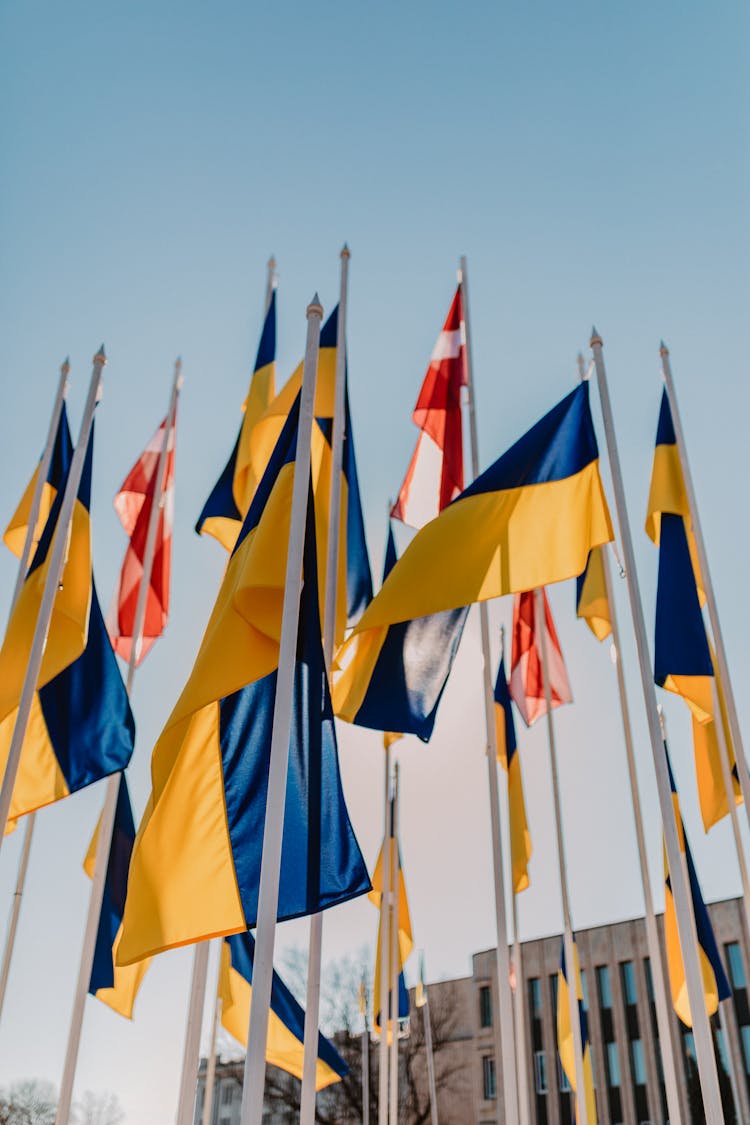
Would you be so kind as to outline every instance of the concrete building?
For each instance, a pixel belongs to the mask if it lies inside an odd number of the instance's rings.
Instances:
[[[665,1125],[667,1118],[644,920],[634,919],[576,932],[590,1034],[599,1125]],[[440,1125],[503,1125],[502,1093],[496,1059],[497,978],[495,950],[474,954],[471,976],[428,985],[435,1041]],[[556,992],[562,940],[557,936],[523,942],[521,972],[515,971],[525,1000],[526,1081],[530,1103],[530,1125],[574,1125],[574,1099],[558,1061],[556,1042]],[[714,903],[708,908],[733,994],[712,1021],[726,1122],[735,1120],[730,1073],[733,1069],[742,1121],[750,1121],[750,1003],[748,997],[750,955],[740,899]],[[692,1035],[672,1013],[671,1035],[679,1060],[678,1074],[683,1121],[701,1125],[705,1121],[700,1103]],[[402,1087],[413,1086],[411,1101],[426,1102],[427,1084],[422,1031],[423,1010],[411,1010],[412,1035],[401,1047]],[[217,1088],[211,1125],[237,1125],[241,1095],[236,1063],[217,1067]],[[333,1118],[341,1125],[362,1121],[360,1113],[343,1109]],[[270,1123],[292,1120],[282,1108],[269,1105],[266,1120]],[[402,1098],[401,1125],[412,1125],[417,1116]],[[377,1091],[377,1049],[371,1055],[371,1090]],[[201,1122],[202,1078],[198,1093],[196,1123]]]

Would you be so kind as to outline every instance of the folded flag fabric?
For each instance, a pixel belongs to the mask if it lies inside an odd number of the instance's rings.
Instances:
[[[255,941],[250,933],[245,932],[225,938],[222,943],[219,979],[219,995],[222,1001],[221,1020],[223,1027],[246,1049],[252,1000],[252,987]],[[273,970],[266,1055],[266,1061],[301,1080],[303,1071],[305,1013],[277,972]],[[342,1079],[348,1072],[347,1065],[331,1043],[319,1033],[316,1069],[316,1090],[320,1090]]]
[[[575,1069],[575,1056],[569,992],[569,985],[563,942],[561,950],[560,968],[558,974],[557,1001],[557,1035],[558,1051],[562,1068],[578,1101],[577,1080]],[[575,963],[575,985],[578,1007],[583,1055],[584,1093],[587,1121],[592,1125],[596,1125],[597,1119],[591,1055],[591,1045],[586,1012],[584,1006],[577,947],[574,937],[573,944]],[[580,1116],[576,1107],[576,1120]]]
[[[438,515],[464,488],[461,389],[466,383],[465,352],[462,335],[462,290],[458,285],[447,318],[434,349],[412,417],[421,433],[392,513],[394,517],[418,529]]]
[[[253,372],[247,396],[243,404],[243,419],[235,445],[227,463],[203,508],[196,525],[196,533],[212,535],[231,553],[265,466],[258,473],[253,463],[251,452],[253,430],[275,395],[276,311],[276,292],[274,288],[265,318]]]
[[[120,778],[112,840],[107,866],[102,903],[89,988],[89,993],[126,1018],[132,1019],[134,1005],[140,986],[150,963],[150,958],[127,967],[115,967],[115,955],[120,936],[130,862],[135,836],[135,824],[126,780],[123,772]],[[98,822],[84,861],[84,871],[93,880],[100,826]]]
[[[399,859],[397,900],[398,904],[397,966],[399,971],[398,1000],[398,1021],[408,1018],[409,1012],[408,994],[403,975],[403,968],[414,948],[413,934],[405,880],[397,838],[392,834],[388,840],[390,851],[390,893],[393,889],[396,855]],[[384,881],[383,876],[384,842],[378,856],[372,878],[372,887],[368,897],[380,912],[376,950],[373,996],[375,1014],[374,1029],[379,1032],[381,1026],[380,993],[380,974],[383,933],[383,897]],[[389,981],[392,975],[392,931],[390,923],[387,928]],[[389,993],[389,1035],[391,1022]]]
[[[164,949],[248,929],[256,924],[263,832],[284,593],[299,408],[299,400],[293,406],[240,533],[190,677],[156,745],[152,758],[152,791],[134,848],[118,964],[127,964]],[[333,719],[323,657],[318,603],[314,522],[310,497],[304,551],[304,575],[296,665],[278,909],[279,920],[314,913],[369,891],[370,882],[347,812],[341,784]]]
[[[586,622],[597,640],[603,641],[612,634],[611,614],[607,592],[607,587],[604,569],[605,563],[603,552],[606,548],[598,547],[591,550],[584,572],[577,578],[576,591],[576,615]]]
[[[383,731],[386,748],[403,734],[414,734],[426,742],[431,737],[440,703],[459,645],[468,612],[467,607],[393,625],[374,634],[371,644],[366,642],[341,651],[335,659],[334,709],[338,716],[356,725]],[[389,523],[384,574],[384,582],[396,561],[396,552],[392,529]],[[346,653],[351,657],[345,665]]]
[[[511,673],[509,685],[510,693],[527,727],[546,714],[547,708],[543,678],[542,651],[542,630],[546,630],[546,648],[551,706],[553,708],[572,701],[572,695],[565,665],[546,593],[542,590],[545,619],[543,623],[537,620],[537,603],[534,591],[528,591],[515,595],[513,616]]]
[[[731,989],[724,970],[710,919],[702,895],[680,811],[679,799],[673,774],[668,758],[669,774],[678,833],[682,850],[685,854],[693,912],[695,917],[699,948],[699,957],[707,1015],[711,1017],[717,1010],[719,1003],[731,995]],[[692,1027],[692,1018],[688,996],[686,979],[680,944],[675,905],[672,892],[672,885],[665,845],[664,849],[665,901],[664,925],[668,972],[674,1010],[682,1022],[688,1027]]]
[[[69,532],[66,561],[54,605],[43,659],[23,746],[10,809],[9,830],[17,818],[60,799],[127,766],[133,751],[135,728],[125,689],[106,630],[94,583],[91,552],[90,504],[93,448],[92,428]],[[53,479],[55,498],[16,605],[13,609],[0,653],[0,773],[5,769],[27,667],[73,452],[66,411],[63,406],[56,443],[59,454],[53,461],[60,474]]]
[[[415,990],[415,1000],[414,998],[415,1007],[420,1008],[426,1006],[427,1002],[427,998],[425,978],[425,974],[424,955],[422,954],[420,958],[420,975]]]
[[[62,415],[55,436],[50,464],[41,493],[39,511],[33,532],[31,558],[37,547],[57,494],[59,484],[65,477],[70,457],[70,437],[67,422],[62,422]],[[23,553],[36,485],[41,466],[41,459],[35,470],[19,503],[3,535],[3,541],[16,557],[20,559]],[[66,414],[66,407],[64,402],[61,410]]]
[[[171,569],[171,550],[174,509],[174,484],[176,416],[167,436],[167,445],[161,480],[157,480],[160,460],[168,424],[165,418],[123,483],[114,500],[114,506],[129,538],[128,545],[107,619],[107,625],[114,649],[126,662],[130,662],[138,601],[144,573],[144,563],[149,524],[155,502],[159,508],[154,554],[150,575],[140,649],[136,662],[138,666],[165,628],[168,619]]]
[[[518,750],[510,695],[506,678],[504,661],[501,656],[494,690],[495,720],[498,759],[508,775],[511,857],[514,893],[518,894],[529,886],[530,881],[528,867],[532,852],[531,839],[527,821],[520,758]]]

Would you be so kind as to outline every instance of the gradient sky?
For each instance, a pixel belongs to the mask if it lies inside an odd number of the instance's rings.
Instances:
[[[337,300],[339,247],[352,246],[348,339],[352,410],[373,571],[381,570],[386,500],[398,487],[416,438],[410,412],[452,294],[459,254],[468,254],[482,465],[488,464],[570,388],[593,321],[603,335],[647,618],[652,623],[657,556],[642,530],[660,392],[658,340],[669,343],[742,721],[747,722],[747,448],[750,261],[748,106],[750,12],[741,2],[534,5],[425,3],[249,5],[245,2],[10,3],[0,8],[0,329],[4,370],[0,419],[0,524],[9,518],[42,447],[59,363],[71,355],[70,412],[76,431],[94,352],[103,339],[110,359],[97,420],[93,509],[95,571],[102,604],[107,605],[126,543],[110,500],[166,409],[173,360],[182,354],[185,379],[178,429],[172,618],[137,678],[133,702],[139,731],[130,782],[137,814],[148,796],[150,750],[191,667],[226,561],[217,543],[195,537],[192,526],[234,440],[261,324],[266,260],[273,252],[279,262],[279,380],[287,376],[303,351],[305,307],[316,288],[327,312]],[[472,952],[494,944],[488,809],[477,624],[472,615],[431,745],[402,741],[402,847],[417,944],[425,948],[429,978],[466,974]],[[576,701],[556,719],[574,926],[600,923],[642,911],[615,682],[607,653],[574,618],[574,589],[571,582],[550,593]],[[0,1037],[0,1085],[35,1075],[59,1083],[88,892],[81,862],[103,798],[101,786],[45,811],[39,819],[14,966]],[[191,954],[182,950],[159,959],[148,972],[132,1026],[91,1000],[87,1006],[76,1089],[115,1090],[134,1125],[165,1125],[176,1103]],[[545,732],[519,733],[534,851],[531,886],[519,904],[523,936],[557,932],[561,924]],[[739,883],[728,824],[703,837],[695,798],[689,721],[680,700],[665,703],[686,818],[706,898],[736,894]],[[374,862],[382,831],[382,750],[377,734],[341,728],[340,753],[350,812],[368,862]],[[661,883],[661,850],[654,784],[624,590],[618,592],[653,875]],[[376,912],[362,900],[329,913],[323,933],[326,961],[375,945]],[[12,838],[0,856],[0,928],[10,899],[21,842]],[[0,556],[0,613],[6,614],[16,570],[7,552]],[[280,928],[281,949],[306,942],[305,922]],[[494,642],[512,610],[508,599],[490,608]]]

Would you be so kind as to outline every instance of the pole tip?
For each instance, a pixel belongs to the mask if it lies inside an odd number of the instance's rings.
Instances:
[[[602,339],[597,330],[596,327],[592,327],[590,342],[590,346],[593,347],[597,345],[601,347],[603,343]]]
[[[98,351],[94,357],[93,361],[95,365],[105,366],[107,360],[104,343],[102,343]]]
[[[270,271],[275,271],[277,264],[277,262],[273,254],[268,258],[267,266]]]
[[[60,370],[61,374],[67,377],[70,371],[70,360],[67,355],[61,366]]]
[[[347,242],[345,242],[340,252],[340,257],[343,259],[348,259],[352,256]]]
[[[660,356],[664,357],[669,355],[669,350],[663,339],[660,342]]]
[[[308,304],[306,316],[309,318],[314,315],[318,315],[321,319],[323,315],[323,309],[317,291],[316,291],[309,306]]]

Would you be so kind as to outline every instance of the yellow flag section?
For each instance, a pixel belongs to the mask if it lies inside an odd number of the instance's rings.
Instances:
[[[511,854],[514,893],[518,894],[530,885],[528,867],[532,852],[532,845],[526,814],[520,758],[518,751],[511,701],[504,666],[504,660],[501,656],[494,692],[495,720],[498,759],[508,774]]]
[[[598,450],[590,412],[588,383],[581,383],[436,517],[416,534],[336,658],[341,672],[334,689],[334,710],[350,722],[360,708],[372,670],[391,625],[575,577],[584,570],[591,549],[614,538],[599,471]]]
[[[196,532],[212,535],[231,553],[266,465],[257,474],[252,462],[251,447],[253,430],[273,399],[275,392],[276,314],[276,292],[274,289],[265,319],[249,390],[243,406],[243,419],[238,437],[229,460],[210,495],[196,524]]]
[[[250,932],[226,937],[222,943],[219,982],[219,992],[222,1002],[222,1025],[246,1049],[252,996],[252,981],[255,944]],[[303,1072],[304,1038],[304,1012],[275,970],[272,978],[271,1001],[266,1052],[266,1061],[301,1080]],[[348,1072],[348,1067],[331,1043],[319,1033],[316,1069],[316,1091],[341,1080]]]
[[[668,761],[673,801],[681,850],[685,856],[690,892],[697,931],[699,956],[706,1010],[709,1017],[717,1011],[719,1002],[732,994],[721,960],[712,925],[704,902],[682,820],[678,796],[671,766]],[[666,851],[664,846],[665,900],[664,926],[669,980],[674,1010],[685,1026],[692,1027],[693,1022],[689,1004],[686,978],[680,945],[677,921]]]
[[[561,951],[561,961],[558,973],[557,1004],[557,1033],[558,1051],[562,1067],[578,1101],[576,1082],[573,1032],[571,1024],[571,1014],[568,976],[566,968],[564,944]],[[588,1122],[592,1125],[596,1125],[597,1119],[591,1056],[591,1047],[586,1013],[584,1007],[577,946],[574,939],[573,945],[575,964],[575,983],[582,1042],[586,1113]],[[576,1108],[577,1121],[579,1115]]]
[[[88,992],[125,1018],[132,1019],[134,1003],[142,981],[150,963],[150,958],[125,967],[115,966],[115,959],[121,933],[121,926],[127,889],[127,881],[135,834],[134,820],[125,775],[121,774],[111,847],[107,865],[103,898]],[[98,822],[84,861],[84,871],[93,880],[100,822]]]
[[[604,569],[605,563],[603,555],[604,547],[596,547],[590,552],[585,571],[577,578],[576,601],[576,611],[577,617],[584,619],[598,641],[603,641],[612,633],[611,614],[607,593],[607,587]]]
[[[414,947],[411,921],[403,868],[399,857],[398,897],[398,1019],[408,1018],[408,997],[403,979],[403,968]],[[372,877],[372,889],[367,896],[380,912],[377,942],[373,992],[374,1024],[376,1031],[380,1025],[379,1019],[381,956],[383,932],[383,847],[382,845]],[[395,869],[398,843],[396,837],[390,837],[390,874],[392,880]],[[390,926],[387,936],[388,948],[389,981],[392,977],[392,945]],[[390,1018],[388,1022],[390,1035]]]
[[[31,558],[36,550],[58,492],[59,483],[67,473],[70,455],[65,438],[65,425],[59,424],[48,471],[42,489],[39,512],[33,533]],[[20,559],[23,553],[34,494],[40,470],[39,464],[32,476],[17,508],[4,532],[3,541],[16,557]]]

